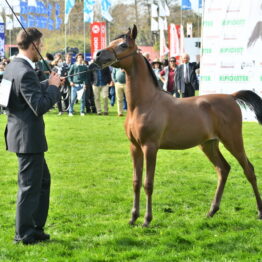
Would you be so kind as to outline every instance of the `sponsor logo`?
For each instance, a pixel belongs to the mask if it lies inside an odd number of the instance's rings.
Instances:
[[[206,76],[204,75],[203,74],[200,78],[201,81],[211,81],[211,76],[207,75]]]
[[[256,64],[255,65],[255,60],[248,62],[246,61],[241,63],[241,69],[250,68],[254,68]]]
[[[249,81],[249,77],[245,75],[222,75],[224,76],[219,76],[219,81],[229,81],[244,82]]]
[[[208,27],[212,27],[213,25],[213,21],[203,21],[203,26]]]
[[[221,68],[234,68],[235,67],[234,64],[230,63],[221,62],[220,67]]]
[[[203,48],[202,51],[203,54],[208,54],[212,53],[212,49],[210,48]]]
[[[100,26],[98,25],[93,25],[92,30],[92,31],[94,34],[98,34],[100,31]]]
[[[228,53],[232,54],[234,53],[238,54],[242,54],[242,53],[244,50],[244,48],[240,47],[238,48],[222,48],[220,49],[220,53]]]
[[[240,25],[244,25],[246,21],[245,19],[239,19],[237,20],[223,20],[222,23],[223,26],[231,26]]]
[[[217,39],[221,37],[218,35],[208,35],[203,38],[212,39]]]

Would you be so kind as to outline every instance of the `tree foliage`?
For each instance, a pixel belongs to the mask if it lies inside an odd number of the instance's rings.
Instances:
[[[152,45],[158,48],[159,44],[159,33],[151,31],[151,0],[133,0],[135,1],[125,3],[120,1],[111,8],[110,12],[113,18],[112,22],[108,24],[108,41],[112,40],[118,34],[126,32],[128,28],[133,26],[133,23],[137,25],[139,32],[137,39],[137,43],[140,45]],[[60,30],[50,31],[45,29],[41,30],[44,34],[44,51],[54,52],[58,50],[64,50],[66,41],[68,47],[78,47],[80,51],[84,52],[84,37],[86,44],[86,52],[90,52],[90,25],[83,22],[83,0],[76,0],[76,3],[70,14],[69,23],[66,25],[62,24]],[[185,30],[187,21],[193,23],[193,36],[200,36],[201,17],[190,10],[181,12],[180,5],[178,0],[168,0],[167,3],[170,10],[170,15],[167,19],[168,23],[183,24]],[[100,8],[100,1],[96,1],[94,9],[94,21],[104,21],[101,15]],[[56,3],[60,4],[61,10],[60,18],[64,19],[64,0],[48,0],[48,3],[54,4]],[[15,36],[19,29],[15,29],[11,34],[7,33],[7,44],[11,43],[15,43]],[[65,42],[65,35],[67,39]],[[47,3],[47,0],[43,1]]]

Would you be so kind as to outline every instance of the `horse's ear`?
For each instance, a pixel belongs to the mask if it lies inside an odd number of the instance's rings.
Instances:
[[[135,24],[134,23],[131,33],[131,37],[134,41],[136,39],[137,35],[137,28]]]

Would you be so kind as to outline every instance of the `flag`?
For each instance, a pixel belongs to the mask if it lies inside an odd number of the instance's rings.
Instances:
[[[8,5],[7,5],[5,1],[4,3],[3,1],[2,6],[5,11],[5,15],[12,15],[12,12]]]
[[[0,57],[4,57],[4,53],[5,37],[5,32],[4,23],[2,22],[0,22]]]
[[[109,0],[101,0],[101,13],[103,18],[110,22],[113,20],[113,19],[110,13],[109,14],[109,9],[111,6],[111,1]]]
[[[182,24],[180,27],[180,52],[181,54],[185,53],[184,44],[184,30]]]
[[[36,0],[28,0],[28,6],[32,6],[37,7],[37,3]]]
[[[155,17],[154,18],[158,17],[158,6],[157,5],[152,3],[151,6],[151,17]]]
[[[167,19],[165,16],[163,20],[164,22],[164,30],[168,30],[168,26]]]
[[[155,18],[151,17],[151,31],[158,31],[159,30],[159,26],[158,23]]]
[[[69,15],[71,11],[75,4],[75,0],[65,0],[65,14],[64,23],[66,24],[68,23]]]
[[[161,0],[158,0],[158,4],[159,16],[164,17],[166,16],[166,13],[163,5],[162,4]]]
[[[170,11],[166,2],[166,0],[164,4],[165,16],[170,16]]]
[[[192,5],[190,0],[181,0],[181,9],[184,10],[191,10],[192,9]]]
[[[176,26],[175,24],[170,24],[169,29],[169,39],[170,39],[169,43],[170,57],[175,57],[180,55],[180,47],[178,35],[177,31]]]
[[[159,30],[165,30],[164,25],[164,19],[160,17],[158,19],[158,24]]]
[[[17,19],[16,19],[14,15],[13,16],[13,27],[16,28],[20,28],[21,26]],[[17,16],[19,20],[20,22],[21,20],[21,19],[19,15],[17,15]]]
[[[93,7],[94,9],[95,0],[84,0],[84,22],[91,23],[93,22],[94,12]]]
[[[186,36],[188,37],[192,37],[193,35],[193,31],[192,27],[193,27],[192,23],[187,23],[187,31]]]
[[[201,9],[202,7],[202,0],[198,0],[198,8]]]
[[[164,30],[160,30],[160,57],[162,58],[168,54],[169,52],[169,50],[166,45]]]
[[[12,18],[11,18],[7,16],[6,17],[6,30],[12,30],[13,28],[13,22]]]

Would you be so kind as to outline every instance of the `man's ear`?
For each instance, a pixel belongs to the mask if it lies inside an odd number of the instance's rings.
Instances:
[[[131,32],[131,37],[134,41],[136,39],[137,35],[137,28],[135,24],[134,24],[132,29]]]

